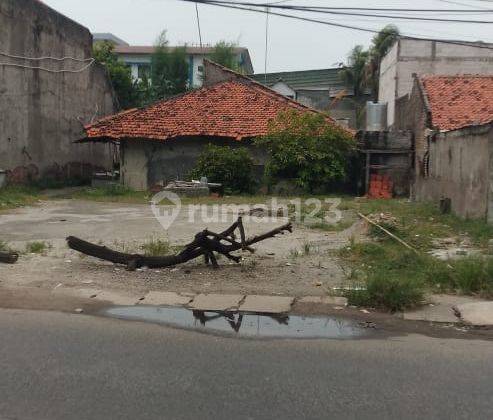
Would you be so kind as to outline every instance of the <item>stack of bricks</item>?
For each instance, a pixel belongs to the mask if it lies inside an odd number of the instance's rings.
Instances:
[[[372,174],[370,177],[370,181],[368,195],[369,198],[389,199],[392,198],[392,190],[393,184],[389,177],[386,175]]]

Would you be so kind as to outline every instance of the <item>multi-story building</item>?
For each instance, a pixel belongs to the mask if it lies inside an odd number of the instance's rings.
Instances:
[[[418,76],[427,75],[481,74],[486,75],[493,74],[493,44],[488,44],[481,42],[447,41],[446,42],[412,39],[402,37],[396,41],[389,51],[381,61],[379,83],[379,102],[387,102],[387,122],[389,126],[393,126],[396,119],[395,113],[397,100],[411,93],[414,82],[414,74]]]
[[[134,80],[138,80],[150,72],[152,54],[156,51],[154,46],[132,46],[114,35],[110,33],[95,33],[93,36],[95,42],[104,40],[115,43],[115,52],[123,62],[130,66]],[[194,87],[198,87],[202,86],[203,59],[209,57],[213,51],[213,46],[200,47],[196,46],[186,46],[186,50],[189,67],[189,86]],[[239,69],[242,73],[248,74],[253,73],[253,69],[251,60],[248,49],[243,47],[238,47],[234,49],[236,56]]]

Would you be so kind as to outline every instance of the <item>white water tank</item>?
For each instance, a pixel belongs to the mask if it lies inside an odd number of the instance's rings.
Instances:
[[[387,103],[381,102],[376,102],[368,101],[366,105],[366,131],[381,131],[386,130],[387,126]]]

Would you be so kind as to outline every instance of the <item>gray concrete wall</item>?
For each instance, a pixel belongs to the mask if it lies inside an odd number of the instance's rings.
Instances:
[[[430,140],[429,147],[429,176],[418,176],[416,180],[416,200],[421,201],[431,201],[438,202],[442,197],[451,199],[453,212],[465,218],[486,218],[489,206],[493,206],[489,201],[491,197],[491,169],[490,165],[493,139],[491,125],[489,126],[476,126],[438,134],[434,140]]]
[[[93,167],[111,167],[112,161],[109,146],[101,144],[72,144],[84,135],[82,124],[114,112],[113,92],[104,68],[94,65],[79,73],[57,73],[40,70],[0,65],[0,168],[9,170],[10,182],[23,182],[32,178],[89,175]],[[71,57],[82,59],[91,58],[92,38],[89,30],[35,0],[0,0],[0,52],[23,57]],[[29,60],[0,56],[0,62],[26,66],[43,67],[53,71],[65,69],[78,70],[88,64],[73,61]]]
[[[481,46],[451,44],[434,41],[424,41],[408,39],[400,39],[382,60],[380,73],[379,96],[379,101],[388,102],[388,123],[390,127],[394,122],[394,105],[396,99],[411,92],[413,85],[413,73],[420,75],[438,74],[442,75],[461,74],[493,74],[493,49],[481,48]]]
[[[203,86],[207,87],[221,82],[234,80],[242,76],[240,76],[231,71],[226,70],[222,67],[212,62],[205,60],[203,63]]]
[[[124,186],[136,190],[146,190],[161,182],[165,185],[169,182],[177,179],[184,180],[195,165],[204,149],[209,143],[220,146],[228,146],[234,148],[245,146],[250,150],[255,163],[257,176],[261,176],[266,158],[266,152],[254,146],[248,141],[237,141],[219,138],[189,138],[179,138],[165,141],[139,140],[126,140],[121,142],[121,179]]]

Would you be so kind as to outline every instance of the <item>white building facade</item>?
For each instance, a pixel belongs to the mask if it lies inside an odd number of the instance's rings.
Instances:
[[[153,46],[132,46],[114,35],[109,33],[97,33],[93,35],[95,42],[102,41],[108,41],[115,44],[115,52],[121,60],[127,64],[131,69],[133,80],[140,80],[145,74],[150,75],[151,65],[151,59],[155,49]],[[188,82],[190,87],[195,88],[202,86],[203,59],[211,56],[214,47],[208,46],[204,47],[192,46],[185,46],[189,69]],[[234,49],[239,70],[245,74],[253,74],[253,68],[248,49],[243,47],[238,47]]]

